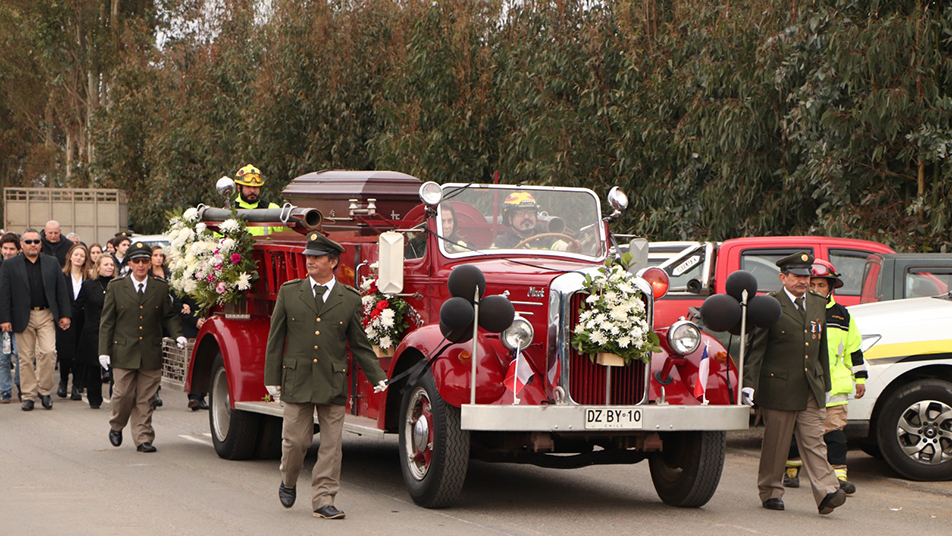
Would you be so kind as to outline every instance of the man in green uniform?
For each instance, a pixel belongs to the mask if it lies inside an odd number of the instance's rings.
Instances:
[[[264,182],[259,169],[252,165],[246,165],[237,172],[235,183],[237,187],[238,194],[234,201],[235,209],[278,209],[282,207],[274,203],[268,203],[260,199],[260,192]],[[252,235],[257,236],[288,230],[284,227],[271,227],[247,226],[247,232]]]
[[[359,364],[362,371],[378,392],[386,390],[386,376],[379,364],[362,326],[362,309],[360,295],[355,289],[336,281],[333,273],[345,248],[318,232],[311,232],[304,252],[309,278],[285,282],[280,289],[272,316],[267,346],[264,383],[270,395],[280,395],[284,404],[281,466],[282,482],[279,488],[279,497],[283,506],[290,508],[296,499],[296,485],[306,452],[313,442],[313,416],[316,408],[320,427],[321,443],[312,475],[312,507],[315,517],[340,520],[345,514],[334,506],[334,500],[340,487],[341,439],[347,391],[347,346]]]
[[[150,276],[151,260],[151,248],[140,241],[129,248],[128,255],[131,270],[129,275],[112,279],[107,288],[101,317],[99,341],[99,360],[104,368],[113,367],[114,386],[111,402],[112,409],[109,438],[112,445],[118,447],[122,442],[122,430],[131,418],[134,438],[138,452],[156,452],[153,443],[155,434],[151,424],[153,409],[152,401],[160,384],[162,369],[162,330],[163,324],[176,341],[180,349],[184,348],[187,341],[182,335],[180,321],[170,298],[168,283],[164,279]]]
[[[820,515],[826,515],[845,503],[846,497],[827,459],[826,446],[823,442],[826,394],[831,387],[826,331],[826,299],[808,290],[814,257],[807,252],[799,252],[777,261],[782,289],[771,294],[781,305],[781,317],[771,328],[754,328],[749,357],[744,371],[743,396],[745,403],[756,403],[762,408],[765,426],[759,469],[758,484],[760,498],[765,509],[784,510],[782,476],[792,434],[795,429],[798,446]]]

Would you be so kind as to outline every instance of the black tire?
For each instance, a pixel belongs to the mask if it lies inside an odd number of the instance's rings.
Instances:
[[[883,456],[878,444],[873,441],[875,440],[868,439],[864,439],[864,440],[857,442],[857,446],[865,453],[870,456],[876,459],[882,460]]]
[[[280,459],[282,454],[282,435],[283,419],[278,417],[262,415],[262,420],[261,431],[256,450],[255,457],[259,459]]]
[[[227,377],[221,353],[217,354],[213,364],[209,390],[209,420],[211,433],[214,446],[217,453],[221,458],[232,460],[240,460],[252,458],[258,444],[258,438],[261,427],[260,415],[232,409],[230,405],[230,398],[228,390]]]
[[[447,404],[440,396],[431,373],[427,372],[414,387],[405,391],[401,404],[399,438],[401,469],[408,492],[417,505],[428,508],[440,508],[448,506],[456,500],[463,486],[469,462],[470,442],[469,432],[460,429],[460,409]]]
[[[678,507],[700,507],[707,503],[713,496],[719,483],[726,455],[726,431],[707,431],[705,432],[675,432],[662,434],[663,450],[650,456],[649,463],[653,484],[659,496],[665,504]]]
[[[877,426],[877,439],[884,459],[900,475],[911,480],[928,481],[952,480],[952,383],[931,379],[912,382],[891,394],[885,402]]]

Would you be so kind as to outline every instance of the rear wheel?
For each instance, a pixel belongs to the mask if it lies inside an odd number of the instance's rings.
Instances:
[[[939,380],[920,380],[911,383],[895,392],[884,402],[882,414],[878,420],[877,435],[880,449],[885,460],[897,473],[912,480],[931,481],[952,479],[952,384]]]
[[[216,452],[222,458],[232,460],[250,459],[254,454],[257,446],[261,423],[259,415],[231,408],[227,377],[221,353],[216,356],[212,369],[209,394],[209,419],[212,438]]]
[[[401,466],[405,484],[414,502],[422,507],[437,508],[449,506],[458,496],[462,488],[468,467],[470,444],[469,433],[460,429],[460,409],[447,404],[439,395],[431,372],[427,372],[412,389],[408,389],[403,397],[400,414],[402,418],[399,431]]]
[[[718,485],[726,455],[726,431],[707,431],[705,432],[675,432],[662,434],[663,450],[649,457],[649,464],[653,483],[657,493],[665,504],[680,507],[701,507],[711,499]]]

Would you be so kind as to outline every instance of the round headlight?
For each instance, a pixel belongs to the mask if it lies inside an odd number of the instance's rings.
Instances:
[[[501,333],[500,338],[504,346],[510,350],[524,350],[531,342],[534,336],[534,330],[531,324],[525,319],[517,315],[514,319],[512,325],[507,329]]]
[[[438,183],[430,181],[427,181],[420,186],[419,195],[422,202],[431,207],[439,204],[442,199],[443,194],[442,189]]]
[[[699,347],[701,340],[701,336],[700,331],[694,323],[686,320],[679,320],[670,327],[667,334],[667,339],[668,345],[672,351],[679,355],[686,355],[692,353]]]

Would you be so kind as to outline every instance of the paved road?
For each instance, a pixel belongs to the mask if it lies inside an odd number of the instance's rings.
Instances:
[[[286,512],[277,501],[278,461],[229,462],[216,457],[208,432],[207,413],[186,410],[184,395],[167,387],[162,390],[166,404],[155,415],[157,454],[136,453],[127,430],[123,447],[113,449],[107,440],[108,403],[100,410],[90,410],[85,403],[56,400],[53,411],[21,412],[17,404],[0,406],[0,534],[98,535],[127,534],[171,535],[302,534],[412,534],[416,536],[458,534],[677,534],[681,535],[742,534],[879,534],[949,534],[952,523],[952,482],[916,483],[899,480],[884,464],[857,451],[850,454],[851,477],[860,491],[831,516],[818,516],[808,489],[790,490],[785,497],[786,513],[761,509],[755,490],[757,442],[753,434],[732,435],[721,487],[710,503],[701,509],[678,509],[664,506],[654,493],[646,464],[560,470],[473,461],[459,505],[447,510],[425,510],[414,505],[406,494],[397,462],[396,438],[376,440],[345,434],[342,490],[336,504],[349,514],[343,522],[313,519],[302,480],[298,505]],[[309,473],[317,449],[311,449],[305,469]]]

